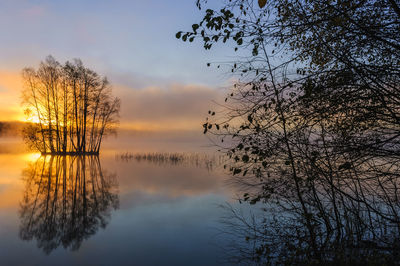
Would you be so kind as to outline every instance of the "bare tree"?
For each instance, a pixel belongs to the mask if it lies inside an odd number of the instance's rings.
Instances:
[[[23,70],[23,78],[25,82],[25,87],[23,93],[23,103],[27,115],[35,118],[33,122],[24,132],[24,136],[29,146],[43,153],[62,154],[81,154],[88,153],[95,154],[99,153],[103,136],[113,132],[117,124],[120,107],[120,100],[112,96],[112,91],[108,80],[100,76],[93,71],[83,66],[81,60],[75,60],[62,65],[49,55],[40,65],[38,69],[28,68]]]

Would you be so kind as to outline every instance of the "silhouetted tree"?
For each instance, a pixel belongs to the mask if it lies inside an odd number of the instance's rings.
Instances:
[[[23,77],[25,84],[23,95],[23,104],[26,108],[25,112],[28,117],[36,119],[25,129],[24,136],[30,147],[43,153],[63,154],[70,153],[87,153],[98,154],[100,149],[103,136],[113,131],[118,121],[120,106],[120,100],[112,96],[111,88],[107,79],[103,78],[93,71],[83,66],[81,60],[76,60],[72,63],[67,61],[64,66],[57,62],[53,57],[49,56],[40,65],[38,69],[29,68],[23,69]]]
[[[255,260],[276,261],[278,252],[270,247],[280,242],[294,247],[292,255],[299,259],[294,263],[312,263],[324,261],[344,261],[351,248],[363,249],[366,242],[379,257],[397,249],[400,237],[399,162],[400,132],[399,121],[400,73],[399,69],[400,55],[400,5],[395,1],[362,0],[352,1],[309,1],[275,0],[269,1],[232,0],[221,2],[221,9],[207,9],[202,20],[188,32],[178,32],[175,37],[191,42],[197,37],[203,41],[205,49],[211,49],[215,43],[232,41],[234,51],[240,52],[240,57],[230,65],[232,73],[238,78],[227,98],[221,112],[210,111],[203,132],[213,134],[221,140],[221,148],[233,159],[226,165],[246,193],[240,198],[253,204],[262,201],[269,217],[261,226],[255,248],[251,258]],[[198,1],[198,7],[205,5],[207,1]],[[281,246],[281,251],[289,251],[287,246]]]

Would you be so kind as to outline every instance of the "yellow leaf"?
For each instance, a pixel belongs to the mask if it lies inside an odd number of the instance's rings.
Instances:
[[[258,0],[259,7],[262,8],[266,5],[267,0]]]

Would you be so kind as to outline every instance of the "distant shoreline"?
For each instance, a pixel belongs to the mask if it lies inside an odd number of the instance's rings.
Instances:
[[[99,155],[99,152],[42,152],[41,155]]]

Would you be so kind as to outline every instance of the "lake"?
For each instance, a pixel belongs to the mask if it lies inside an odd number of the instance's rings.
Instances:
[[[231,240],[221,234],[223,227],[220,221],[223,212],[220,205],[228,202],[235,204],[235,191],[227,182],[228,178],[219,162],[212,170],[191,158],[174,164],[169,161],[139,160],[133,157],[122,159],[118,154],[139,152],[143,154],[147,152],[180,152],[180,154],[204,154],[211,157],[215,156],[214,150],[190,139],[178,142],[149,139],[145,142],[137,139],[129,141],[127,137],[124,141],[111,140],[107,142],[99,157],[42,157],[38,154],[24,151],[23,145],[17,140],[1,140],[0,151],[0,265],[223,265],[223,249],[229,245]]]

